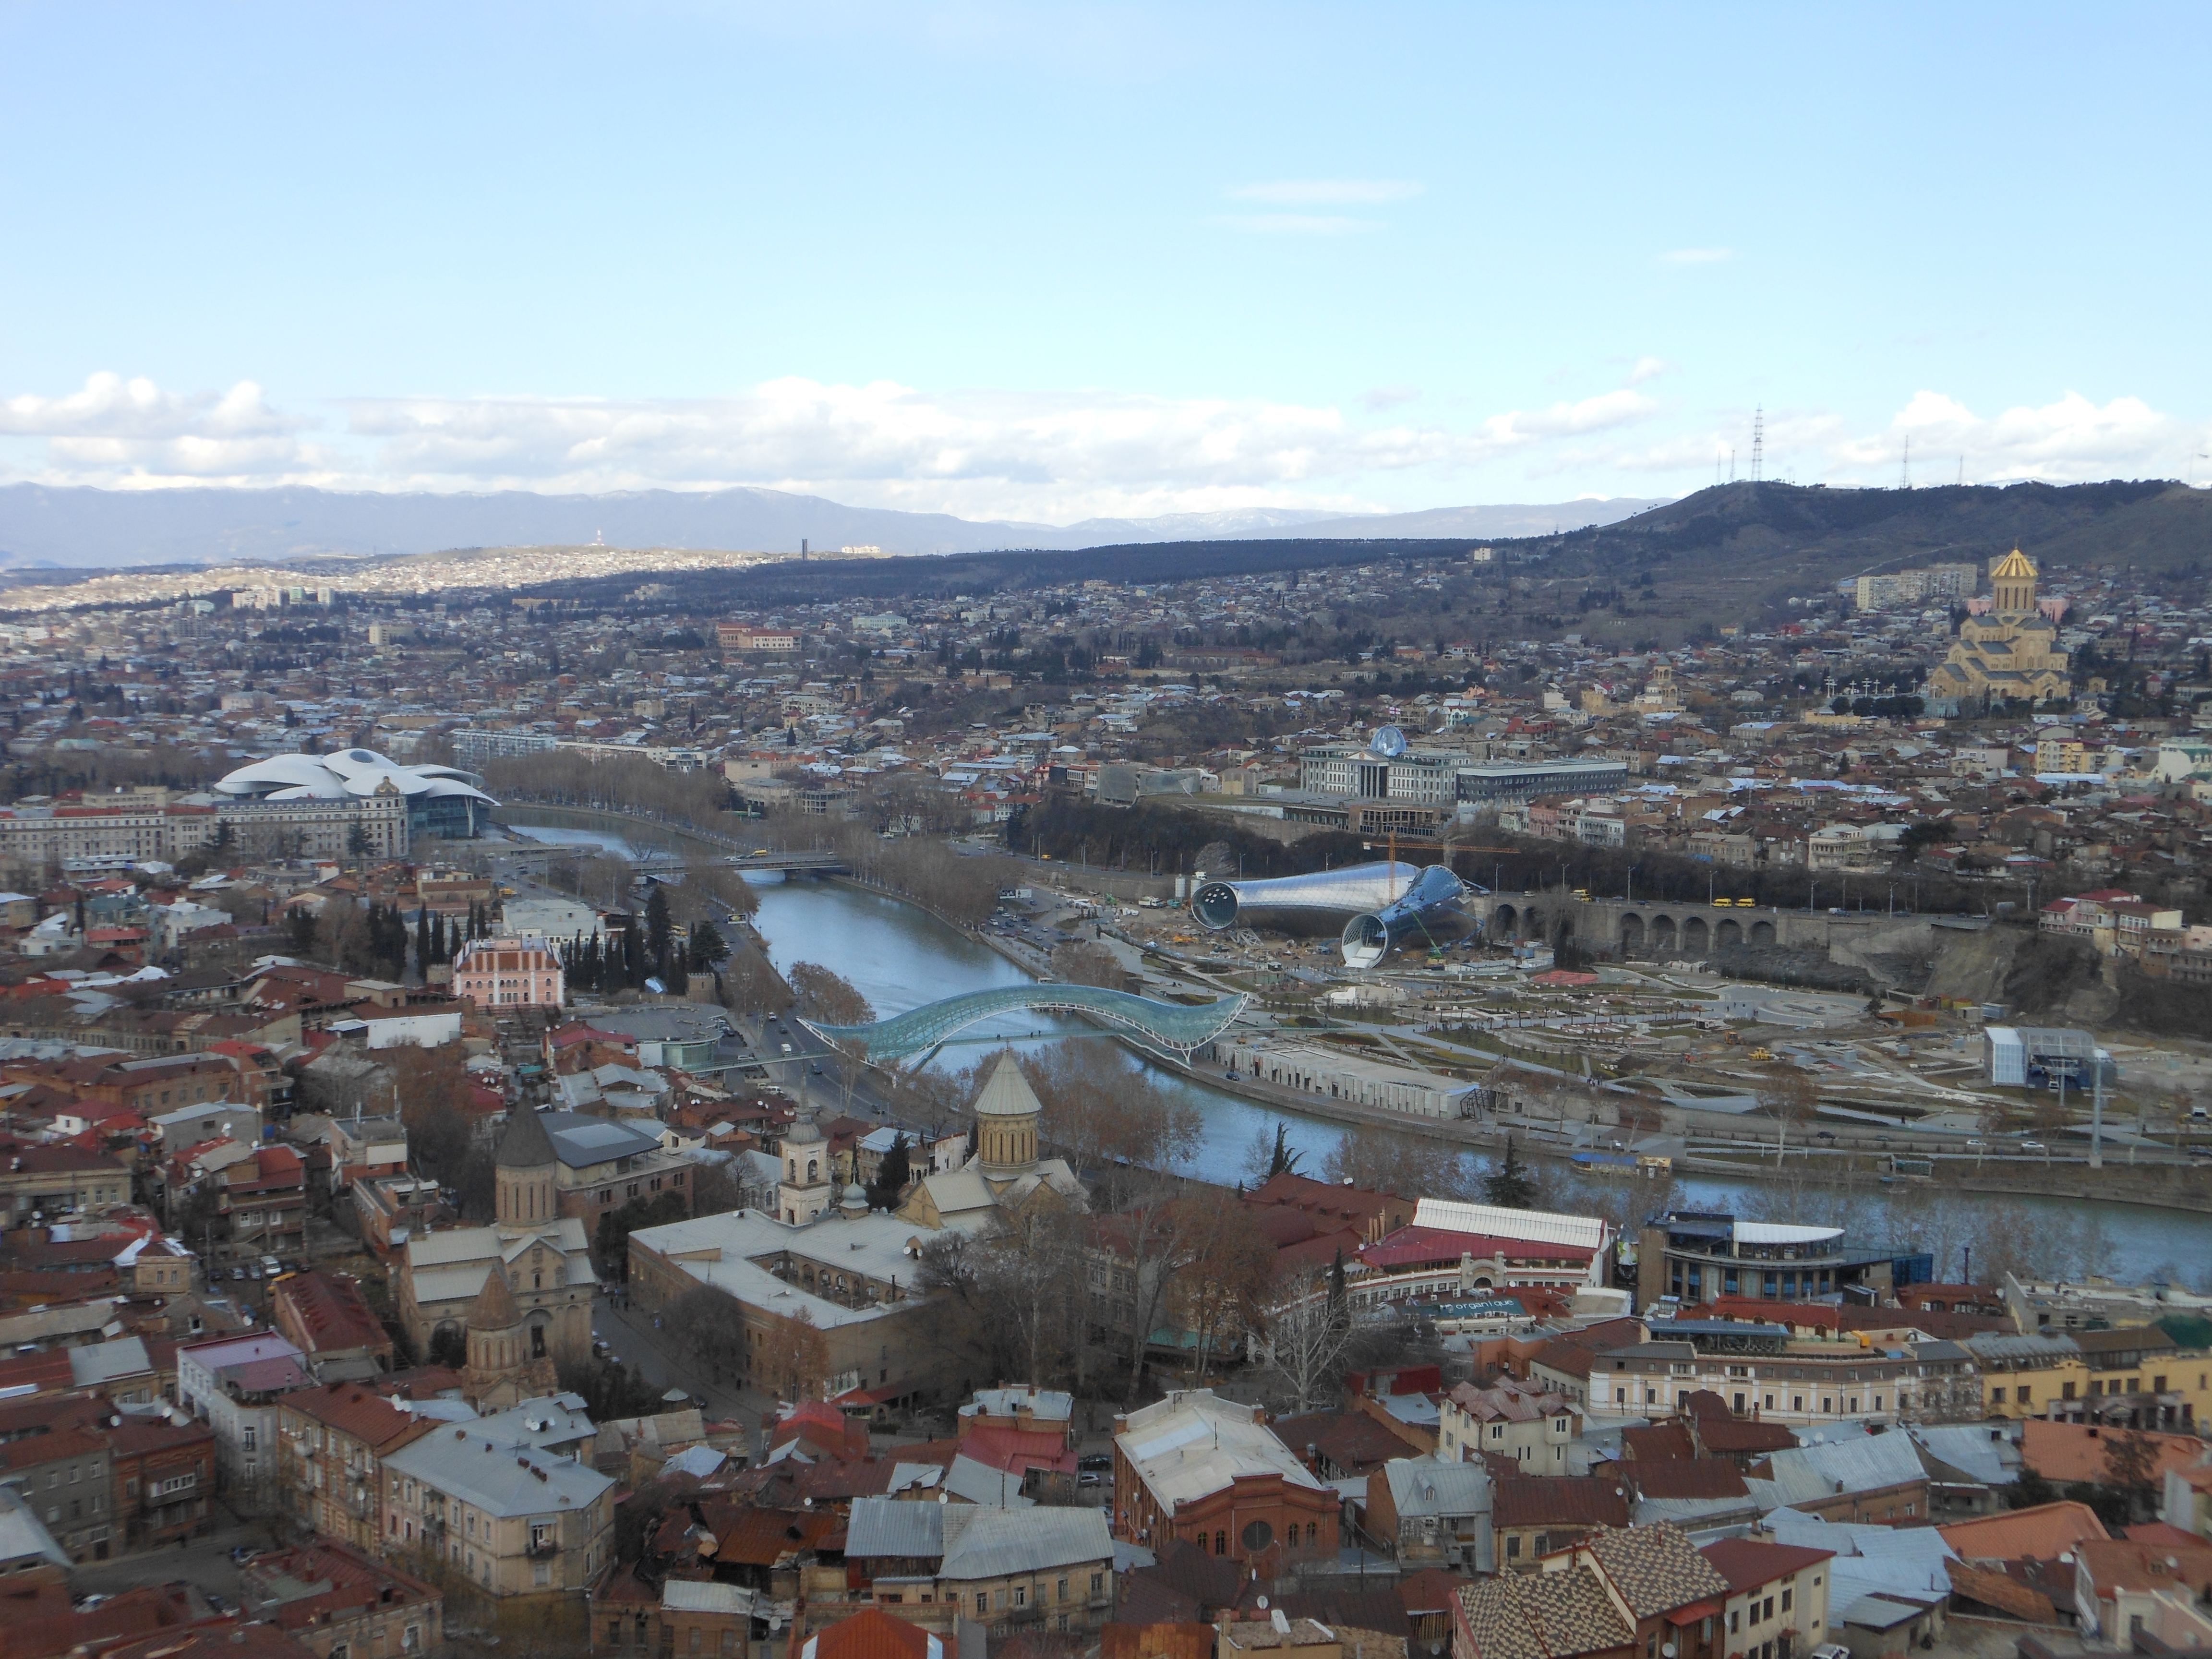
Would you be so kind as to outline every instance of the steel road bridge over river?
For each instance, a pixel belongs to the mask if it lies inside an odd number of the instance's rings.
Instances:
[[[802,1019],[803,1026],[826,1042],[846,1052],[864,1052],[870,1060],[895,1060],[933,1050],[964,1027],[996,1015],[1012,1012],[1062,1012],[1092,1017],[1184,1058],[1213,1041],[1231,1024],[1249,999],[1241,994],[1194,1006],[1161,1001],[1103,988],[1059,981],[994,988],[945,999],[869,1024],[837,1025]]]

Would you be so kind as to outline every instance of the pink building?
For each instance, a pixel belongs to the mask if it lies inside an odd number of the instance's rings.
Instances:
[[[495,937],[471,941],[453,959],[453,994],[482,1009],[531,1006],[558,1007],[564,1002],[564,973],[557,955],[543,940]]]

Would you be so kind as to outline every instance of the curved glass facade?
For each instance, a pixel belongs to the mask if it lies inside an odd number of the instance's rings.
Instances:
[[[897,1059],[927,1051],[966,1026],[1000,1013],[1021,1011],[1073,1012],[1091,1015],[1129,1030],[1161,1048],[1186,1054],[1212,1042],[1230,1026],[1249,1000],[1241,994],[1194,1006],[1158,1001],[1103,988],[1056,982],[991,988],[945,999],[889,1018],[862,1025],[834,1025],[801,1019],[806,1029],[834,1046],[863,1048],[870,1060]]]

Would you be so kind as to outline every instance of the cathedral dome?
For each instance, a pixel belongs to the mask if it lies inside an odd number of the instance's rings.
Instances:
[[[841,1201],[841,1208],[848,1215],[864,1214],[869,1207],[866,1190],[857,1182],[852,1182],[844,1188]]]
[[[1041,1116],[1042,1107],[1017,1060],[1009,1054],[1001,1056],[973,1107],[979,1117],[1020,1118]]]

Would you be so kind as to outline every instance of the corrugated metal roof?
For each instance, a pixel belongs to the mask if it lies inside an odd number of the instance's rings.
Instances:
[[[1925,1476],[1911,1439],[1901,1433],[1887,1433],[1850,1441],[1779,1450],[1771,1455],[1771,1485],[1781,1492],[1783,1503],[1827,1498],[1839,1492],[1861,1492],[1922,1480]]]
[[[987,1579],[1094,1562],[1111,1563],[1115,1545],[1102,1512],[1090,1508],[1035,1508],[1018,1511],[974,1506],[945,1506],[942,1510],[945,1548],[939,1576],[950,1580]]]
[[[1932,1457],[1987,1486],[2011,1485],[2017,1480],[2020,1459],[2015,1445],[1982,1425],[1911,1425],[1904,1431]]]
[[[1402,1518],[1486,1514],[1490,1512],[1492,1484],[1486,1468],[1480,1462],[1443,1463],[1431,1460],[1397,1459],[1383,1466],[1399,1517]]]
[[[669,1579],[664,1584],[661,1606],[665,1611],[748,1616],[754,1609],[756,1593],[751,1589],[720,1583]]]
[[[854,1498],[851,1505],[845,1554],[849,1558],[937,1559],[944,1553],[942,1519],[946,1508],[934,1502],[899,1500],[885,1497],[864,1496]]]
[[[1598,1249],[1606,1244],[1606,1224],[1601,1219],[1423,1197],[1417,1202],[1414,1224],[1455,1231]]]

